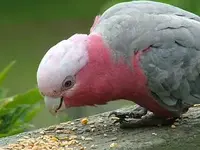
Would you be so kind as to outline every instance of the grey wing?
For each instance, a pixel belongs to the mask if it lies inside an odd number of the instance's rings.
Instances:
[[[181,18],[171,17],[171,21],[167,23],[163,24],[159,24],[154,30],[152,34],[149,38],[152,38],[150,46],[151,50],[144,54],[141,59],[141,64],[148,79],[148,85],[153,95],[158,100],[160,104],[172,111],[181,111],[182,108],[186,108],[192,105],[200,103],[200,41],[199,43],[200,35],[200,24],[199,22]]]

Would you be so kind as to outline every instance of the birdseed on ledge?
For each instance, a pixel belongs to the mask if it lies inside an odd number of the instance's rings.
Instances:
[[[42,135],[36,138],[32,138],[24,137],[23,139],[19,139],[16,144],[10,144],[5,147],[3,147],[3,150],[39,150],[75,150],[73,149],[79,150],[85,150],[85,149],[77,139],[76,141],[76,136],[71,137],[67,137],[64,139],[60,139],[52,135]],[[73,145],[73,148],[72,147]]]

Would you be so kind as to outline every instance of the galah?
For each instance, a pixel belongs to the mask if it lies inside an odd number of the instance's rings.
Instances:
[[[131,101],[137,104],[137,107],[132,110],[119,112],[115,111],[110,113],[120,118],[120,126],[134,127],[171,124],[176,119],[188,111],[189,108],[196,104],[200,103],[200,17],[183,9],[164,3],[148,1],[131,1],[116,4],[108,9],[102,14],[96,17],[89,34],[75,34],[68,38],[59,42],[48,50],[40,62],[37,72],[37,81],[39,90],[44,96],[45,104],[52,115],[71,107],[103,105],[110,101],[123,99]]]

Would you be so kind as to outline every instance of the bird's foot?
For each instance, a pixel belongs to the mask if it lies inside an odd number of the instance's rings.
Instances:
[[[158,116],[157,116],[152,113],[147,113],[147,109],[144,108],[140,106],[138,106],[132,110],[126,111],[114,111],[109,114],[109,118],[110,117],[113,115],[118,118],[118,119],[114,121],[114,124],[119,123],[121,128],[135,128],[142,127],[159,126],[172,125],[176,120],[176,119],[180,117],[167,118]]]
[[[160,126],[164,126],[171,125],[176,121],[177,117],[171,118],[166,118],[157,116],[152,113],[150,114],[148,114],[143,117],[144,118],[138,119],[133,119],[126,121],[121,122],[120,125],[121,128],[134,128],[145,127]]]
[[[110,117],[113,115],[119,119],[115,121],[114,124],[119,123],[123,123],[121,122],[127,121],[125,120],[130,118],[135,119],[139,119],[143,117],[141,116],[145,116],[147,113],[147,109],[144,108],[138,105],[139,106],[135,106],[137,107],[133,109],[128,111],[114,111],[109,114],[109,118]]]

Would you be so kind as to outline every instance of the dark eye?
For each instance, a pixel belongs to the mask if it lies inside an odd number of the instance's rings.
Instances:
[[[62,85],[63,90],[65,90],[70,88],[75,84],[75,80],[73,76],[67,76],[63,82]]]
[[[72,85],[72,81],[68,80],[69,81],[65,81],[64,86],[67,88],[71,86]]]

